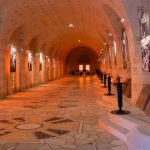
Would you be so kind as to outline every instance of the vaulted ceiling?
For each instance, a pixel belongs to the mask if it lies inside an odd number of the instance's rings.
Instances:
[[[100,53],[101,49],[105,49],[104,43],[112,44],[112,39],[119,41],[122,25],[120,21],[121,17],[116,15],[118,11],[121,16],[123,13],[121,0],[102,0],[0,0],[0,34],[3,38],[8,39],[9,43],[17,45],[21,48],[30,49],[33,51],[44,51],[48,54],[60,58],[65,58],[72,48],[85,46],[94,50],[99,55],[104,55],[104,53]],[[110,31],[112,34],[111,38],[109,35]]]

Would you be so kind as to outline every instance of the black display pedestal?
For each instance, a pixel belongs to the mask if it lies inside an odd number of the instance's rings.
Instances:
[[[125,115],[130,113],[130,111],[124,110],[122,109],[123,105],[122,91],[122,85],[125,84],[120,82],[120,78],[118,78],[118,82],[116,83],[117,85],[117,89],[118,101],[118,105],[119,109],[117,110],[111,111],[112,114],[121,115]]]
[[[110,73],[107,79],[108,81],[108,93],[107,94],[103,94],[107,96],[111,96],[115,95],[111,93],[111,76]]]
[[[104,75],[101,71],[101,83],[104,83]]]
[[[103,88],[107,88],[106,84],[107,76],[105,72],[103,75],[103,81],[104,85]]]

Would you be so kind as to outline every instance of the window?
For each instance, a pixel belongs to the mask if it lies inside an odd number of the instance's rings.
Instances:
[[[90,71],[90,65],[86,65],[86,71]]]
[[[83,65],[79,65],[79,71],[83,71]]]

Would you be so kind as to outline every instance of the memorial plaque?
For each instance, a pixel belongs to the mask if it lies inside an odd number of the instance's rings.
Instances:
[[[149,115],[150,115],[150,85],[145,87],[142,89],[142,90],[138,100],[136,104],[138,108],[139,108]]]

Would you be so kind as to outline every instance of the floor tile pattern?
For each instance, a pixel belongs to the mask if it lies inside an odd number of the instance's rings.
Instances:
[[[96,99],[101,98],[96,92],[102,86],[98,83],[98,79],[95,77],[85,77],[87,78],[79,77],[81,78],[75,77],[71,78],[67,77],[62,79],[61,79],[29,89],[24,92],[11,95],[0,101],[0,150],[128,150],[126,144],[110,134],[103,130],[98,127],[98,119],[102,117],[108,113],[108,110],[102,106],[96,105]],[[16,126],[22,124],[33,124],[33,129],[27,130],[21,130],[16,128]],[[34,124],[40,124],[43,126],[35,130],[34,128]]]

